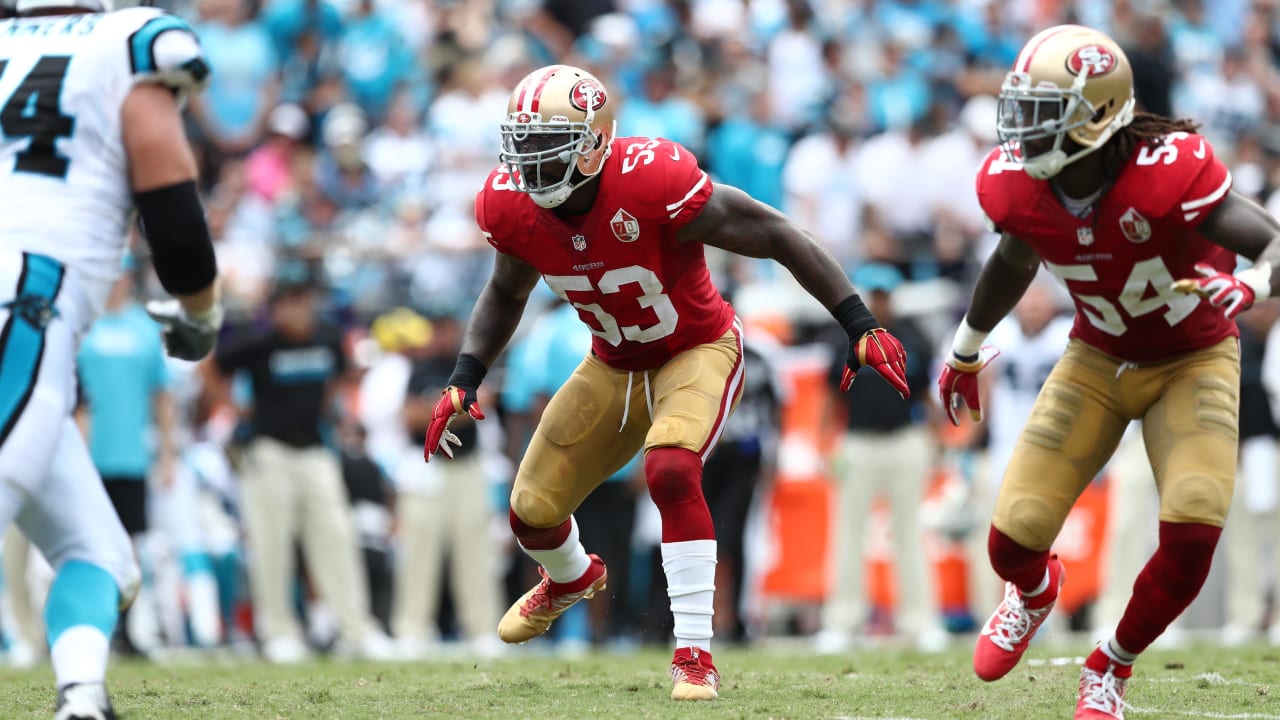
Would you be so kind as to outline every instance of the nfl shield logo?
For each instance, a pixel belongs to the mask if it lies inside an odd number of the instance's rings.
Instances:
[[[623,209],[619,209],[611,219],[610,224],[612,231],[620,242],[633,242],[638,239],[640,232],[640,227],[636,218]]]
[[[582,251],[586,249],[586,238],[581,234],[576,234],[571,237],[572,244],[575,250]]]
[[[1151,236],[1151,227],[1148,221],[1131,206],[1121,217],[1119,223],[1123,234],[1130,242],[1139,243],[1149,240]]]
[[[1077,237],[1078,241],[1081,246],[1086,246],[1090,245],[1095,241],[1090,227],[1085,227],[1081,227],[1077,229]]]

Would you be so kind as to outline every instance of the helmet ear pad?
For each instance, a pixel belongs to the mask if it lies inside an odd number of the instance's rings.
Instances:
[[[586,177],[590,177],[599,173],[611,151],[612,136],[614,131],[612,125],[609,129],[599,128],[594,130],[591,135],[584,139],[584,151],[578,160],[576,170]]]

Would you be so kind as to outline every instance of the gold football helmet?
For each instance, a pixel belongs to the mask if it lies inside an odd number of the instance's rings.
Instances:
[[[600,172],[610,152],[610,144],[615,134],[613,105],[602,83],[585,70],[565,65],[553,65],[533,71],[517,85],[509,100],[507,119],[501,124],[502,142],[501,161],[508,165],[515,188],[527,193],[542,208],[554,208],[566,201],[575,190]]]
[[[1052,178],[1066,166],[1103,146],[1112,135],[1132,121],[1135,103],[1132,70],[1127,57],[1117,43],[1100,31],[1077,25],[1059,25],[1037,33],[1022,49],[1001,88],[997,133],[1002,146],[1010,156],[1020,155],[1027,174],[1037,179]],[[1062,146],[1068,137],[1080,148],[1070,154]]]

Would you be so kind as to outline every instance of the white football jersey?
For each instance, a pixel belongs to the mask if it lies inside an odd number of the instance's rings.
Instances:
[[[984,414],[989,425],[989,459],[991,479],[995,483],[1000,482],[1017,440],[1030,415],[1032,408],[1042,386],[1066,349],[1074,318],[1061,316],[1055,318],[1037,335],[1029,338],[1013,316],[1004,319],[991,333],[987,342],[1002,351],[987,370],[997,374],[992,380],[989,402]]]
[[[164,83],[183,96],[204,86],[209,70],[194,32],[184,20],[155,8],[136,7],[103,14],[73,14],[0,20],[0,252],[23,251],[51,256],[67,266],[61,306],[71,303],[81,330],[99,313],[120,270],[133,202],[120,124],[123,102],[135,83]]]

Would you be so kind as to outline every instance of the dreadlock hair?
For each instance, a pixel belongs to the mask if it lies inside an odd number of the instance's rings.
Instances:
[[[1109,174],[1120,170],[1128,161],[1131,155],[1141,146],[1155,146],[1161,143],[1166,135],[1176,132],[1194,132],[1200,127],[1199,123],[1187,118],[1175,119],[1147,112],[1136,112],[1131,123],[1115,133],[1100,151],[1104,161],[1104,166]]]

